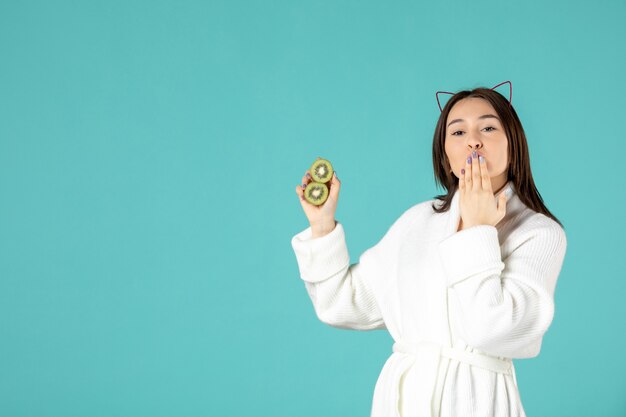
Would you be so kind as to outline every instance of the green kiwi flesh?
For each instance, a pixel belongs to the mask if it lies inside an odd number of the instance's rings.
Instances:
[[[312,180],[321,183],[325,183],[329,182],[332,178],[334,171],[332,165],[329,160],[323,159],[317,159],[312,165],[309,170]]]
[[[305,199],[310,203],[317,206],[323,204],[327,200],[329,193],[328,187],[323,183],[313,181],[306,185],[304,193]]]

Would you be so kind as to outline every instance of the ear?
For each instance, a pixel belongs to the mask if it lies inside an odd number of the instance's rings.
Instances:
[[[442,107],[440,103],[439,96],[439,94],[446,94],[453,95],[456,93],[441,91],[437,91],[436,93],[436,97],[438,105],[440,109],[440,112],[442,112]]]
[[[491,90],[494,90],[501,85],[508,83],[509,85],[509,103],[511,106],[512,96],[512,86],[511,81],[509,81],[507,80],[491,88]]]

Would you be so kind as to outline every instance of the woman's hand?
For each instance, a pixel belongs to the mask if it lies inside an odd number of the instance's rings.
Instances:
[[[304,192],[306,185],[312,181],[308,169],[302,179],[301,184],[296,186],[296,192],[299,197],[302,207],[308,219],[311,226],[314,230],[322,233],[330,231],[335,227],[335,215],[341,183],[334,172],[330,182],[326,183],[329,188],[329,194],[327,200],[321,205],[317,206],[310,203],[304,198]],[[321,233],[313,233],[316,235]]]
[[[506,215],[506,193],[502,192],[499,196],[498,202],[494,197],[490,177],[485,160],[482,157],[482,163],[476,156],[472,156],[470,162],[466,161],[465,169],[461,171],[461,176],[459,180],[460,198],[460,212],[464,229],[477,225],[490,225],[494,226]],[[471,155],[477,155],[474,151]]]

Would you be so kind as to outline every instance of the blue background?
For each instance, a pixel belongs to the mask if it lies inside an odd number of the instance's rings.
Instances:
[[[343,184],[336,218],[344,224],[352,261],[381,238],[393,221],[407,208],[444,191],[435,186],[431,156],[432,138],[438,113],[436,90],[455,91],[512,80],[514,105],[527,133],[534,178],[547,207],[565,224],[569,247],[556,290],[556,314],[537,359],[515,361],[521,397],[528,416],[617,416],[626,414],[625,332],[616,330],[626,316],[623,193],[624,128],[626,5],[623,1],[604,2],[474,1],[408,2],[350,1],[106,1],[0,1],[0,416],[201,416],[214,415],[329,416],[369,416],[374,385],[393,343],[387,332],[345,331],[319,322],[299,275],[290,237],[309,226],[294,189],[317,156],[331,159]],[[508,84],[497,89],[507,95]]]

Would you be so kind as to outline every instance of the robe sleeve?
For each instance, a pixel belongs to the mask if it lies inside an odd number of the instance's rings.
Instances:
[[[496,227],[488,225],[478,225],[455,233],[439,243],[438,250],[446,276],[451,303],[455,303],[457,314],[454,315],[455,327],[460,328],[468,344],[491,355],[512,358],[531,358],[539,354],[543,337],[554,317],[554,291],[564,258],[567,244],[565,233],[558,223],[539,221],[506,244],[512,247],[509,255],[503,260]]]
[[[404,212],[376,245],[366,250],[355,264],[351,264],[342,223],[337,221],[334,229],[326,235],[311,239],[312,231],[310,227],[295,235],[291,242],[296,256],[301,278],[304,283],[318,318],[323,322],[337,328],[360,330],[386,329],[378,300],[381,295],[376,293],[375,288],[381,288],[380,281],[385,281],[393,270],[400,238],[408,228],[411,209]]]

